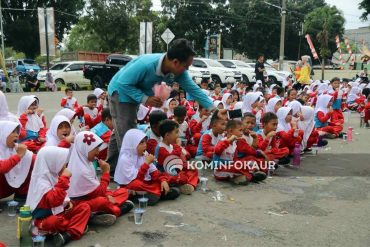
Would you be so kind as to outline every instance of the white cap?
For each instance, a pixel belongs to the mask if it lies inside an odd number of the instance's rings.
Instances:
[[[34,70],[32,69],[30,69],[29,72],[34,72]]]

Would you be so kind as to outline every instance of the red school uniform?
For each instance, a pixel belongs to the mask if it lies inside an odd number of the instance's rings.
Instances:
[[[219,161],[226,165],[223,165],[216,163],[216,166],[214,170],[214,177],[218,180],[225,181],[233,178],[237,176],[243,175],[247,177],[248,181],[252,181],[252,176],[249,171],[248,167],[238,163],[238,164],[232,161],[238,161],[237,156],[237,142],[235,141],[231,143],[227,138],[225,138],[218,142],[215,147],[214,157],[214,161]]]
[[[76,115],[80,117],[83,117],[85,122],[85,126],[87,126],[91,129],[92,128],[96,125],[101,122],[101,113],[100,113],[98,108],[91,109],[88,107],[84,106],[80,106],[76,112]]]
[[[263,130],[258,134],[258,148],[262,150],[268,157],[271,161],[272,160],[280,159],[289,155],[289,149],[286,147],[280,147],[280,138],[278,135],[272,136],[274,137],[268,138],[266,137]]]
[[[81,238],[85,230],[88,221],[90,217],[90,206],[86,203],[82,203],[73,206],[71,210],[56,215],[52,215],[51,210],[49,209],[62,205],[67,195],[67,191],[69,187],[69,178],[65,176],[60,176],[57,183],[54,188],[50,190],[43,196],[34,212],[45,212],[50,211],[50,215],[43,217],[39,218],[34,215],[35,223],[39,230],[52,233],[59,232],[67,232],[71,235],[72,239],[77,240]]]
[[[291,129],[288,131],[281,131],[277,132],[277,134],[280,138],[280,147],[285,147],[289,148],[289,152],[292,153],[294,150],[296,142],[297,143],[301,143],[304,133],[302,130],[297,130]],[[295,136],[295,131],[298,131],[297,136]]]
[[[321,111],[318,111],[317,114],[317,119],[322,123],[327,123],[328,121],[328,125],[320,128],[317,128],[317,130],[333,134],[337,136],[338,136],[343,129],[343,125],[337,125],[331,121],[329,121],[331,118],[333,113],[331,112],[327,112],[329,113],[325,114]]]
[[[160,171],[165,171],[164,164],[165,159],[169,156],[173,155],[179,157],[182,161],[183,169],[176,175],[171,175],[167,173],[166,174],[168,177],[168,183],[176,185],[190,184],[195,188],[198,183],[198,171],[189,169],[187,163],[185,159],[185,154],[183,151],[182,147],[176,144],[172,144],[169,146],[162,142],[160,142],[156,148],[155,155],[157,159],[157,166]]]
[[[162,137],[158,136],[152,131],[151,132],[149,138],[147,142],[147,152],[153,155],[155,154],[155,150],[159,142],[160,143],[162,141]]]
[[[12,195],[13,194],[15,194],[15,196],[24,197],[27,195],[32,171],[36,157],[37,156],[33,155],[32,160],[31,166],[27,177],[23,183],[19,188],[14,188],[9,185],[6,179],[5,174],[9,172],[11,170],[18,165],[21,160],[19,156],[15,154],[4,160],[0,160],[0,199],[8,197]]]
[[[61,107],[70,109],[74,111],[77,111],[79,107],[77,100],[75,97],[70,98],[66,97],[63,97],[60,104],[61,106]]]
[[[46,126],[46,120],[44,115],[42,113],[40,117],[37,113],[30,114],[24,113],[19,117],[19,119],[21,125],[20,137],[21,143],[26,145],[28,149],[34,153],[37,153],[38,151],[45,143],[39,141],[39,138],[46,138],[47,127]],[[29,119],[30,118],[34,119],[38,118],[39,119],[36,123],[34,120],[30,123],[33,126],[31,130],[29,124],[28,125]],[[35,114],[35,116],[31,115]],[[38,127],[35,126],[38,125]]]

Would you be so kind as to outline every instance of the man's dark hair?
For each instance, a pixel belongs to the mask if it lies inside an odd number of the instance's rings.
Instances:
[[[167,52],[167,58],[170,60],[178,59],[180,62],[184,62],[188,61],[189,57],[195,56],[195,52],[192,46],[192,43],[189,41],[185,39],[177,39],[173,41],[170,47]]]
[[[165,134],[171,132],[180,126],[175,122],[171,120],[167,119],[165,120],[161,121],[159,125],[159,132],[161,137],[165,137]]]
[[[93,100],[97,100],[97,96],[93,94],[89,94],[87,97],[87,103]]]
[[[332,83],[336,81],[339,81],[340,83],[340,78],[336,77],[335,77],[331,79],[330,83]]]
[[[71,88],[67,87],[65,90],[66,95],[68,92],[73,91]]]
[[[262,57],[264,57],[264,54],[258,54],[257,59],[257,60]]]
[[[174,116],[177,117],[185,117],[187,115],[187,111],[185,106],[178,106],[174,108]]]
[[[239,120],[229,120],[226,125],[226,130],[230,130],[242,125],[242,122]]]
[[[271,112],[267,112],[267,114],[266,112],[262,118],[261,119],[261,123],[262,121],[263,125],[266,125],[272,120],[278,119],[277,115]]]
[[[151,127],[152,125],[152,127],[157,125],[162,121],[167,119],[167,114],[162,111],[158,110],[154,110],[156,111],[151,112],[149,116],[149,122]]]
[[[246,112],[242,118],[242,120],[243,120],[248,117],[251,118],[257,119],[255,118],[257,117],[253,114],[249,112]]]
[[[107,118],[111,120],[112,120],[112,115],[111,117],[110,109],[108,108],[104,108],[102,112],[102,122],[104,122]]]

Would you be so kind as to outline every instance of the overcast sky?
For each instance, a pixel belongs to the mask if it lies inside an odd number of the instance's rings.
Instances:
[[[359,19],[360,15],[361,17],[362,11],[358,9],[358,5],[363,0],[325,0],[328,4],[333,5],[335,5],[339,10],[343,11],[344,16],[346,20],[345,27],[345,29],[354,29],[359,27],[370,26],[370,21],[364,22],[363,22]],[[161,9],[161,1],[159,0],[152,0],[153,4],[153,9],[157,10]]]

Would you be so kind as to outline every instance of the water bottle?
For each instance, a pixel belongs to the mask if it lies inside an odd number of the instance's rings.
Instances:
[[[347,136],[347,141],[351,142],[353,139],[352,140],[353,136],[353,127],[348,127]]]
[[[293,166],[298,167],[300,166],[300,161],[301,161],[300,157],[301,153],[301,147],[299,143],[296,143],[295,146],[293,154],[293,160],[292,162]]]
[[[30,230],[31,228],[32,217],[30,207],[26,205],[23,206],[25,207],[21,207],[17,223],[17,237],[19,238],[20,242],[20,247],[32,247],[33,243],[33,242]]]

